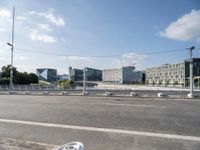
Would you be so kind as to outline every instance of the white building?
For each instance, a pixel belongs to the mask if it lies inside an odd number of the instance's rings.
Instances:
[[[121,84],[126,83],[141,83],[142,81],[142,72],[140,71],[136,71],[134,66],[125,66],[127,67],[123,67],[114,69],[107,69],[103,70],[103,80],[104,82],[108,82],[121,83]]]

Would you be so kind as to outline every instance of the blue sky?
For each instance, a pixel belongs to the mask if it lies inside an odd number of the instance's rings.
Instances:
[[[170,50],[175,50],[193,46],[200,48],[200,0],[170,0],[166,1],[154,0],[149,1],[145,0],[61,0],[57,1],[53,0],[36,0],[32,1],[22,0],[0,0],[0,67],[10,63],[10,48],[4,43],[11,42],[12,12],[12,7],[16,6],[15,29],[14,60],[14,64],[20,71],[35,72],[35,69],[41,67],[58,69],[59,74],[68,73],[68,65],[76,68],[91,67],[101,69],[113,68],[127,65],[136,64],[136,69],[141,70],[150,67],[158,66],[165,63],[173,63],[180,62],[189,57],[187,50],[156,55],[149,55],[150,52]],[[200,49],[196,49],[194,53],[195,58],[200,56]],[[116,57],[90,57],[93,56],[114,56]]]

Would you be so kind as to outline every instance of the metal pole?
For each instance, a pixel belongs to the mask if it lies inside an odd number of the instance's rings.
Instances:
[[[10,89],[12,92],[13,88],[13,57],[14,43],[14,25],[15,11],[15,7],[13,7],[13,17],[12,32],[12,38],[11,53],[11,62],[10,77]]]
[[[191,98],[193,98],[194,97],[193,92],[193,64],[192,51],[196,48],[193,46],[189,48],[187,49],[189,49],[190,59],[190,92],[188,96]]]
[[[86,92],[86,68],[84,68],[84,73],[83,86],[83,93],[85,96]]]
[[[192,96],[193,92],[193,65],[192,54],[192,50],[190,47],[190,93]]]

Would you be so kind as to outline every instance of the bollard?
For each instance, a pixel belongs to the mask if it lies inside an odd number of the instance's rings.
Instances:
[[[131,91],[130,96],[138,96],[138,94],[134,92],[132,92]]]
[[[156,94],[158,95],[156,96],[161,97],[165,97],[166,95],[164,93],[160,92]]]
[[[114,94],[110,92],[106,92],[105,91],[104,96],[112,96]]]

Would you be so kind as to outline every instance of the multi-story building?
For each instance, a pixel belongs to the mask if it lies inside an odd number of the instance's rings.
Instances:
[[[161,67],[147,68],[145,71],[146,79],[146,83],[149,84],[163,84],[167,85],[171,84],[177,84],[181,85],[188,86],[189,82],[190,70],[189,63],[190,65],[190,60],[185,60],[185,61],[180,63],[174,64],[166,64],[159,66]],[[193,73],[195,84],[197,83],[195,82],[199,82],[200,74],[200,58],[193,58]]]
[[[57,70],[56,69],[44,68],[40,68],[36,70],[36,75],[37,75],[39,80],[41,80],[49,82],[53,82],[57,81]]]
[[[109,69],[103,70],[103,81],[106,82],[111,82],[123,84],[124,83],[142,83],[143,73],[140,71],[136,71],[134,66],[125,66],[127,67],[123,67],[114,69]]]
[[[86,70],[86,77],[87,81],[102,81],[102,70],[95,69],[93,68],[87,68],[89,67],[85,68]]]
[[[89,67],[85,68],[86,70],[86,80],[89,81],[102,81],[102,71],[97,69],[91,68],[87,68]],[[83,75],[84,71],[80,69],[76,69],[71,67],[69,67],[69,79],[71,79],[75,81],[82,81],[83,79]]]
[[[70,77],[66,74],[61,74],[63,75],[57,75],[57,79],[60,80],[68,80],[69,78]]]

